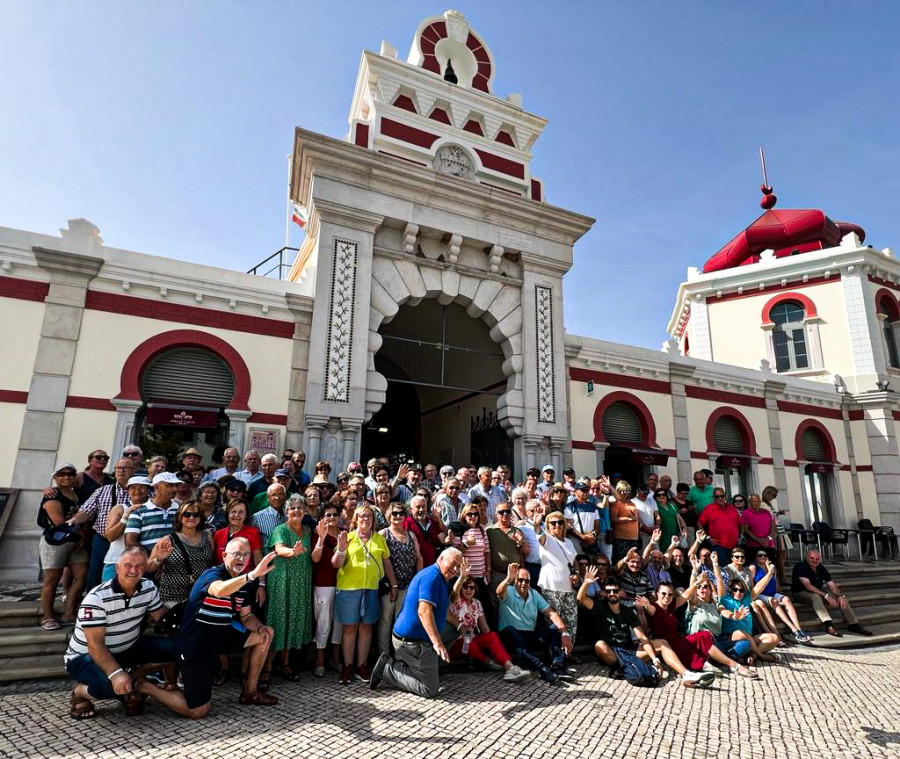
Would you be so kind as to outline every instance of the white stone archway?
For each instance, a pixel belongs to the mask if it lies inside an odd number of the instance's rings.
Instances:
[[[369,420],[385,404],[387,379],[375,369],[375,355],[383,344],[379,328],[393,319],[402,305],[416,305],[426,298],[435,298],[443,305],[455,303],[465,306],[470,317],[482,319],[490,328],[490,338],[501,346],[504,357],[502,370],[507,379],[506,392],[497,399],[498,419],[511,437],[522,436],[525,417],[525,405],[522,344],[523,313],[521,286],[503,282],[498,278],[471,275],[440,264],[378,254],[373,259],[367,357],[365,420]]]

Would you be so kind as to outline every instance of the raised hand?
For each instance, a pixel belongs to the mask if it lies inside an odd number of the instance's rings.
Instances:
[[[672,537],[670,546],[673,548],[678,546],[680,542],[680,540],[679,536],[675,535],[672,536]]]
[[[348,534],[346,530],[342,530],[339,535],[337,543],[338,551],[343,552],[347,551],[348,543]]]
[[[696,530],[696,539],[698,543],[704,541],[707,537],[707,533],[701,529]]]
[[[718,566],[719,562],[719,559],[718,554],[716,551],[712,551],[710,555],[711,560],[714,567]]]
[[[260,578],[266,575],[274,569],[274,562],[277,556],[277,554],[273,551],[263,557],[259,564],[253,570],[248,573],[248,579],[255,580]]]
[[[653,606],[646,596],[641,595],[636,597],[635,601],[635,605],[641,608],[647,609]]]
[[[629,559],[633,557],[639,557],[639,553],[635,547],[633,547],[629,549],[626,559]]]
[[[398,470],[397,476],[402,480],[406,479],[410,469],[408,464],[404,463],[405,464],[401,464]]]
[[[460,578],[463,582],[469,575],[470,570],[468,561],[464,557],[460,564]]]
[[[651,543],[658,544],[660,540],[662,535],[661,530],[657,528],[653,530],[651,537]]]
[[[584,582],[595,582],[598,576],[598,571],[597,567],[593,565],[589,565],[584,573]]]
[[[174,548],[171,536],[165,536],[158,541],[154,546],[152,550],[149,558],[155,560],[156,564],[162,564],[165,560],[172,552]]]
[[[292,557],[296,557],[301,554],[305,553],[305,548],[302,540],[297,540],[292,549]]]
[[[700,571],[700,562],[698,557],[695,554],[690,556],[690,561],[692,566],[695,571]]]
[[[328,529],[327,525],[324,519],[318,522],[316,526],[316,531],[320,539],[324,539],[328,533]]]
[[[508,566],[507,577],[508,582],[512,583],[516,579],[519,569],[519,564],[514,562]]]

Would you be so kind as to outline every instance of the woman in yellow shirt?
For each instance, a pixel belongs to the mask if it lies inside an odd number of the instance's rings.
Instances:
[[[334,619],[343,625],[342,646],[344,661],[340,680],[341,684],[349,684],[354,677],[367,683],[371,674],[367,663],[372,635],[372,626],[380,617],[381,608],[378,587],[380,579],[385,576],[389,581],[391,594],[397,593],[397,583],[390,560],[390,551],[383,537],[375,531],[375,516],[373,508],[367,503],[356,507],[351,521],[349,534],[342,530],[331,562],[338,569],[334,607]],[[354,670],[354,651],[356,655],[356,666]]]

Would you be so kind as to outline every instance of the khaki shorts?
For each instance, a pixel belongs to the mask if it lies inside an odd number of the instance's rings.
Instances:
[[[76,550],[76,544],[71,542],[58,546],[50,545],[42,536],[39,545],[39,551],[42,569],[60,569],[89,561],[88,551],[83,547]]]

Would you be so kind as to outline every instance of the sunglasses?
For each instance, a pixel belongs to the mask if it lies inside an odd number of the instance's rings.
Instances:
[[[327,513],[322,516],[326,519],[337,518],[339,514],[331,512],[333,513]]]
[[[565,520],[550,520],[552,521],[548,521],[548,525],[553,526],[559,526],[565,524]]]
[[[191,518],[199,518],[200,514],[197,512],[183,512],[182,514],[182,518],[184,519]]]
[[[57,472],[54,477],[75,477],[77,473],[70,471],[65,471],[61,472]]]
[[[725,499],[726,497],[726,495],[714,495],[714,498],[717,499]]]
[[[462,586],[463,591],[464,590],[473,590],[477,587],[473,584],[467,584]]]
[[[466,518],[478,518],[480,514],[473,512],[471,512],[466,514]]]
[[[450,486],[446,488],[449,491],[458,491],[460,488],[456,486]]]
[[[735,505],[739,504],[743,504],[746,502],[742,499],[734,499],[733,502]]]
[[[732,554],[732,559],[744,559],[745,555],[741,553],[737,553],[739,554]]]
[[[527,578],[523,579],[521,578],[517,578],[515,582],[519,584],[529,585],[531,584],[531,580]]]
[[[733,587],[729,590],[733,593],[731,594],[740,593],[744,593],[746,590],[742,587]]]
[[[391,512],[391,517],[404,517],[406,516],[405,512],[399,511],[395,511]]]
[[[758,554],[757,554],[756,558],[763,558],[768,559],[768,554],[766,553],[760,553]]]
[[[497,516],[498,515],[507,515],[511,514],[511,510],[507,509],[503,510],[500,510],[496,511]]]
[[[108,460],[110,457],[107,455],[96,455],[91,457],[92,459],[99,460]]]
[[[139,452],[135,451],[133,451],[129,452],[123,453],[123,456],[127,456],[130,457],[135,456],[139,456],[143,455]]]

